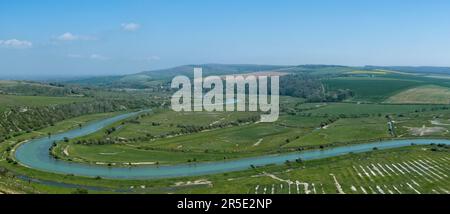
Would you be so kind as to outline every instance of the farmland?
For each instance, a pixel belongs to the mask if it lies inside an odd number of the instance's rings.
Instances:
[[[439,150],[429,146],[427,147],[416,147],[385,152],[375,152],[301,163],[287,163],[283,166],[272,166],[265,169],[257,169],[252,172],[240,173],[223,175],[223,179],[211,179],[211,186],[207,187],[199,185],[196,189],[181,190],[187,193],[194,193],[203,191],[232,193],[265,194],[449,194],[450,184],[447,179],[450,174],[448,166],[450,160],[448,149]]]
[[[448,148],[432,145],[430,146],[419,146],[383,151],[374,151],[362,154],[352,154],[344,156],[298,163],[291,162],[280,165],[271,165],[242,171],[203,176],[149,180],[113,180],[77,177],[44,173],[24,168],[18,168],[16,172],[31,174],[40,180],[56,179],[60,182],[69,183],[73,187],[60,187],[48,186],[36,183],[28,183],[18,179],[12,179],[9,173],[1,175],[4,182],[15,181],[8,183],[2,183],[0,187],[5,192],[50,192],[69,193],[77,191],[75,187],[82,188],[91,193],[109,193],[113,192],[144,193],[230,193],[253,194],[448,194],[450,186],[448,182],[449,170],[449,152]]]
[[[0,95],[0,109],[11,111],[8,120],[2,121],[5,127],[14,127],[2,130],[6,134],[0,146],[1,155],[0,166],[0,191],[7,193],[69,193],[82,192],[105,193],[223,193],[266,194],[387,194],[424,193],[447,194],[450,189],[448,164],[449,150],[446,145],[426,145],[368,152],[315,160],[298,160],[279,165],[251,166],[246,170],[197,176],[145,180],[93,178],[69,174],[58,174],[24,167],[13,157],[17,146],[29,140],[59,134],[71,129],[78,130],[98,120],[141,109],[151,110],[110,124],[93,133],[56,142],[47,153],[54,158],[71,163],[79,163],[100,167],[116,167],[123,168],[192,165],[215,162],[233,161],[270,155],[280,155],[303,151],[311,151],[390,140],[411,139],[450,139],[450,107],[447,102],[448,84],[445,79],[430,78],[426,75],[386,70],[330,66],[309,66],[288,68],[275,66],[264,72],[282,73],[284,78],[298,77],[297,81],[284,81],[290,83],[310,82],[314,90],[294,85],[284,88],[296,93],[280,97],[280,119],[273,123],[262,123],[258,121],[260,112],[175,112],[169,109],[167,104],[171,91],[165,87],[164,82],[145,73],[120,77],[121,81],[110,83],[116,78],[110,78],[98,89],[81,89],[77,86],[58,86],[23,83],[20,94],[8,93]],[[237,67],[225,72],[210,71],[214,74],[225,74],[239,72]],[[18,82],[3,82],[5,88],[18,87]],[[139,87],[134,89],[109,87],[131,86],[137,80]],[[59,96],[49,96],[41,88],[53,88],[51,93]],[[87,85],[100,80],[96,78],[82,82]],[[314,97],[302,96],[311,92],[319,96]],[[77,94],[65,94],[68,88]],[[251,69],[243,73],[257,72]],[[34,93],[38,96],[28,96]]]
[[[450,89],[446,87],[435,86],[431,85],[426,86],[418,87],[407,90],[399,93],[388,98],[385,102],[392,103],[410,103],[408,104],[417,103],[440,104],[450,104]]]
[[[16,106],[27,106],[32,107],[39,106],[43,106],[59,104],[66,104],[76,102],[84,102],[92,100],[90,98],[68,97],[55,97],[33,96],[25,96],[5,95],[1,95],[0,93],[0,111],[4,111],[8,108]]]
[[[123,123],[114,125],[94,134],[67,142],[60,142],[52,152],[61,159],[94,164],[126,165],[131,163],[171,165],[181,163],[215,161],[240,158],[294,151],[301,149],[310,149],[377,141],[385,139],[408,138],[417,136],[414,130],[429,127],[436,131],[424,132],[423,137],[444,137],[448,136],[447,118],[442,115],[450,115],[450,110],[444,106],[413,105],[365,104],[338,103],[334,104],[307,104],[299,109],[309,109],[296,115],[281,115],[279,120],[274,124],[268,124],[251,122],[225,126],[218,128],[208,128],[212,124],[219,125],[250,117],[249,113],[236,112],[216,113],[173,113],[165,111],[157,112],[138,118],[137,123]],[[175,135],[169,133],[179,133],[185,127],[207,127],[203,130]],[[388,116],[395,121],[395,135],[388,130]],[[95,143],[96,139],[119,139],[109,143]],[[119,127],[113,132],[107,135],[107,130],[113,127]],[[196,121],[189,120],[195,114]],[[91,139],[94,143],[82,143]],[[177,118],[176,122],[172,117]]]
[[[380,102],[398,92],[415,87],[422,85],[424,83],[418,82],[420,81],[407,80],[379,77],[370,78],[366,77],[343,77],[341,78],[337,78],[324,81],[328,88],[333,89],[341,88],[353,90],[355,94],[353,100],[357,101],[376,102]]]

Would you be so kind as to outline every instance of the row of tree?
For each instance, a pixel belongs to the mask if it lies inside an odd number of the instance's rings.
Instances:
[[[280,94],[282,95],[303,98],[308,102],[335,102],[342,101],[349,98],[353,96],[353,92],[346,89],[342,89],[330,91],[326,91],[320,79],[320,77],[307,74],[308,73],[298,73],[300,74],[282,76],[280,79]]]
[[[227,127],[236,126],[246,123],[253,123],[259,121],[260,117],[258,116],[253,116],[245,118],[240,118],[234,121],[223,122],[215,124],[200,126],[202,125],[176,125],[181,130],[174,130],[154,136],[148,133],[144,136],[138,136],[130,138],[124,139],[126,138],[108,136],[118,128],[109,128],[105,131],[105,135],[101,138],[83,139],[77,140],[73,143],[83,145],[104,145],[120,143],[125,142],[140,142],[163,138],[170,136],[175,136],[179,135],[195,133],[200,132],[206,130],[214,129]],[[158,126],[161,124],[156,122],[151,124],[153,126]]]
[[[96,99],[95,101],[71,103],[67,104],[61,104],[48,106],[32,107],[25,107],[23,106],[13,107],[5,111],[0,114],[0,142],[27,132],[38,130],[49,126],[53,126],[56,122],[75,117],[89,114],[119,111],[134,109],[154,107],[160,106],[160,104],[144,99]]]

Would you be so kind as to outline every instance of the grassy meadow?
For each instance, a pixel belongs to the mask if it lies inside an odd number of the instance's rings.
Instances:
[[[9,108],[19,106],[24,107],[28,107],[45,106],[59,104],[64,104],[76,102],[85,102],[93,100],[91,98],[77,97],[58,97],[36,96],[26,96],[8,95],[4,95],[0,94],[0,111],[3,111]]]
[[[412,104],[416,103],[437,104],[450,104],[450,88],[439,86],[431,85],[428,85],[409,89],[401,92],[388,98],[385,102],[389,103]]]
[[[306,72],[319,78],[325,90],[348,90],[352,92],[351,98],[334,102],[322,100],[311,101],[304,97],[282,96],[280,102],[281,113],[278,121],[271,123],[260,123],[254,119],[259,117],[260,112],[174,112],[167,108],[168,91],[158,91],[163,81],[153,82],[152,78],[144,75],[127,76],[117,83],[129,85],[136,81],[146,85],[151,79],[154,87],[150,90],[119,89],[95,91],[96,96],[112,100],[129,96],[135,99],[141,99],[153,90],[152,99],[163,101],[152,106],[152,111],[117,122],[93,134],[57,143],[49,153],[60,160],[109,167],[113,166],[130,167],[145,165],[169,165],[219,161],[332,147],[391,139],[433,138],[450,139],[450,127],[449,84],[447,78],[434,78],[428,75],[387,70],[340,67],[305,67],[286,68],[283,72]],[[356,154],[318,160],[286,163],[282,165],[270,165],[241,171],[201,176],[145,180],[120,180],[84,177],[43,172],[25,167],[11,160],[14,146],[24,141],[77,128],[90,122],[122,113],[127,111],[118,106],[113,112],[89,114],[63,120],[42,128],[22,132],[3,141],[0,145],[0,193],[73,193],[81,190],[93,193],[232,193],[255,194],[391,194],[418,193],[449,194],[449,148],[441,145],[418,146]],[[8,94],[0,94],[0,111],[15,107],[46,107],[58,104],[95,101],[95,98],[71,96],[28,96]],[[2,82],[8,87],[17,87],[17,82]],[[31,181],[27,178],[37,179],[42,182]]]
[[[444,138],[448,136],[448,119],[445,115],[450,115],[450,110],[442,105],[401,105],[379,104],[331,103],[327,104],[303,104],[308,106],[299,108],[307,111],[300,111],[297,115],[282,114],[277,122],[273,124],[259,123],[246,123],[171,136],[166,134],[180,129],[179,124],[207,126],[218,121],[233,121],[240,118],[249,117],[248,113],[239,112],[207,113],[176,113],[164,111],[158,111],[138,119],[136,123],[118,123],[111,127],[119,127],[111,134],[106,133],[107,128],[101,132],[67,142],[61,142],[52,152],[61,159],[92,164],[126,165],[131,163],[140,164],[157,164],[168,165],[182,163],[213,161],[239,158],[296,151],[300,149],[316,149],[355,143],[360,143],[399,138],[430,137]],[[74,143],[78,140],[100,139],[104,138],[116,138],[121,140],[117,143],[105,145],[86,145]],[[395,121],[395,136],[389,131],[388,122],[391,120]],[[149,139],[144,137],[150,135],[160,135],[165,137]],[[197,120],[191,120],[193,114]],[[423,133],[420,137],[417,132]]]

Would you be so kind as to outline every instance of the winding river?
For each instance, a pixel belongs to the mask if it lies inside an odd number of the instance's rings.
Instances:
[[[99,176],[104,178],[121,179],[145,179],[175,177],[201,175],[243,170],[247,169],[252,165],[257,166],[261,166],[269,164],[279,164],[283,163],[287,160],[294,160],[300,158],[304,160],[318,159],[343,155],[350,153],[360,153],[370,151],[375,147],[379,149],[388,149],[409,146],[413,144],[420,145],[424,145],[433,143],[450,145],[450,140],[428,139],[402,140],[395,140],[337,147],[324,150],[317,150],[275,155],[270,155],[227,161],[201,163],[193,164],[182,164],[170,166],[146,166],[124,167],[111,167],[74,163],[55,159],[49,155],[49,149],[52,145],[54,141],[62,141],[64,137],[73,138],[84,136],[98,131],[107,126],[124,119],[137,115],[142,112],[134,112],[120,115],[94,122],[77,129],[75,129],[48,137],[31,140],[17,147],[15,153],[15,157],[19,163],[33,169],[54,173],[93,177]]]

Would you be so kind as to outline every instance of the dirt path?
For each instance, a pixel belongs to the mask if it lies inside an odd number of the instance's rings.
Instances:
[[[345,194],[345,193],[342,188],[342,187],[339,183],[337,179],[334,174],[331,174],[329,175],[333,177],[336,188],[339,194]]]
[[[259,139],[255,144],[252,145],[254,146],[258,146],[263,140],[263,138]]]
[[[63,152],[65,156],[69,156],[69,154],[68,150],[69,146],[66,146],[63,151]]]
[[[450,126],[450,124],[446,123],[443,123],[437,120],[434,120],[430,121],[432,125],[439,125],[446,126]]]
[[[409,127],[405,126],[405,128],[407,128],[412,135],[418,136],[422,136],[434,134],[444,132],[448,130],[442,127],[426,127],[424,124],[421,128],[415,127]]]
[[[285,182],[289,184],[293,184],[295,183],[290,180],[286,180],[276,176],[276,175],[264,172],[263,172],[262,176],[267,176],[275,180],[282,181],[280,182]]]

